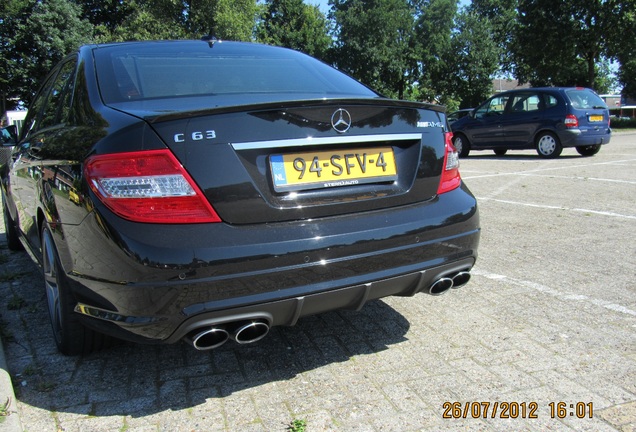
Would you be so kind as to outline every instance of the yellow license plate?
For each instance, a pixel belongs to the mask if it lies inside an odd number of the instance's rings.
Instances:
[[[365,183],[393,181],[397,179],[397,173],[393,150],[389,147],[378,148],[283,154],[270,155],[270,164],[275,191],[285,191],[355,185]]]
[[[589,117],[589,121],[592,122],[601,122],[604,120],[604,116],[602,115],[590,115]]]

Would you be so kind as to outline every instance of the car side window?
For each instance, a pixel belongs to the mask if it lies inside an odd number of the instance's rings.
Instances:
[[[71,60],[63,64],[52,85],[48,99],[45,105],[40,123],[41,128],[49,127],[66,122],[70,108],[73,84],[74,82],[75,61]]]
[[[507,104],[510,97],[509,94],[505,96],[498,96],[493,98],[489,100],[478,108],[475,112],[475,118],[482,118],[490,116],[503,114]]]
[[[558,101],[556,97],[552,95],[548,94],[543,94],[540,101],[539,109],[546,109],[554,107],[558,105]]]
[[[511,113],[522,113],[536,111],[542,109],[541,104],[541,99],[539,95],[535,93],[522,93],[515,95],[512,101],[511,108]]]
[[[69,112],[74,81],[75,60],[71,60],[66,62],[55,72],[50,75],[44,85],[43,85],[29,108],[27,116],[24,122],[23,135],[25,137],[38,131],[43,128],[48,127],[66,121]]]
[[[54,81],[54,75],[51,75],[41,88],[39,92],[36,94],[35,98],[29,107],[27,115],[24,122],[23,131],[23,136],[27,136],[37,131],[40,127],[39,123],[40,115]]]

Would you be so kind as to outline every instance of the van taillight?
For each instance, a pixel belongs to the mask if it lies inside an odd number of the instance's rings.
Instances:
[[[578,119],[575,115],[569,114],[567,114],[565,120],[565,126],[568,128],[575,128],[579,126]]]
[[[137,222],[175,224],[220,222],[220,219],[199,188],[172,153],[166,149],[98,155],[89,157],[84,167],[84,174],[89,185],[102,203],[115,213],[125,219]]]

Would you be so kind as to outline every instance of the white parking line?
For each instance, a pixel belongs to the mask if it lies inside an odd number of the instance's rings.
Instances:
[[[521,173],[517,175],[520,175],[530,177],[556,178],[562,179],[575,180],[595,181],[602,182],[606,182],[626,184],[632,184],[636,185],[636,181],[610,179],[591,177],[584,177],[578,176],[572,177],[568,176],[546,175],[526,173]]]
[[[622,305],[603,300],[592,298],[586,295],[567,293],[538,283],[510,277],[503,275],[488,272],[477,268],[473,268],[472,275],[484,277],[488,279],[505,281],[514,285],[533,289],[540,292],[565,300],[586,302],[613,311],[633,316],[636,316],[636,311],[630,309]]]
[[[466,180],[481,178],[496,177],[514,175],[527,175],[538,172],[558,170],[587,167],[605,165],[617,165],[625,163],[631,163],[636,162],[636,159],[627,159],[612,161],[572,165],[563,165],[553,166],[559,161],[556,159],[547,164],[551,166],[545,167],[546,164],[542,164],[542,167],[528,170],[508,172],[492,173],[480,175],[466,176],[461,177]],[[470,172],[470,170],[464,171],[460,169],[461,173]]]
[[[498,199],[489,197],[477,197],[477,201],[492,201],[500,203],[514,205],[553,210],[562,210],[601,215],[633,220],[636,220],[636,215],[625,215],[611,212],[586,209],[574,208],[570,208],[562,206],[555,206],[539,204],[525,203],[513,201],[505,200]]]
[[[636,185],[636,181],[624,180],[601,178],[593,177],[573,176],[567,176],[547,174],[535,174],[531,172],[513,172],[509,173],[504,173],[492,174],[469,176],[461,176],[465,180],[481,178],[494,177],[509,175],[530,177],[547,178],[551,178],[571,180],[597,181],[598,182],[607,182],[623,184],[632,184]]]

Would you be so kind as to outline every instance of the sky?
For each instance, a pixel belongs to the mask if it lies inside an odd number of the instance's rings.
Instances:
[[[328,3],[328,0],[303,0],[308,4],[317,5],[319,6],[321,11],[326,15],[329,9]]]

